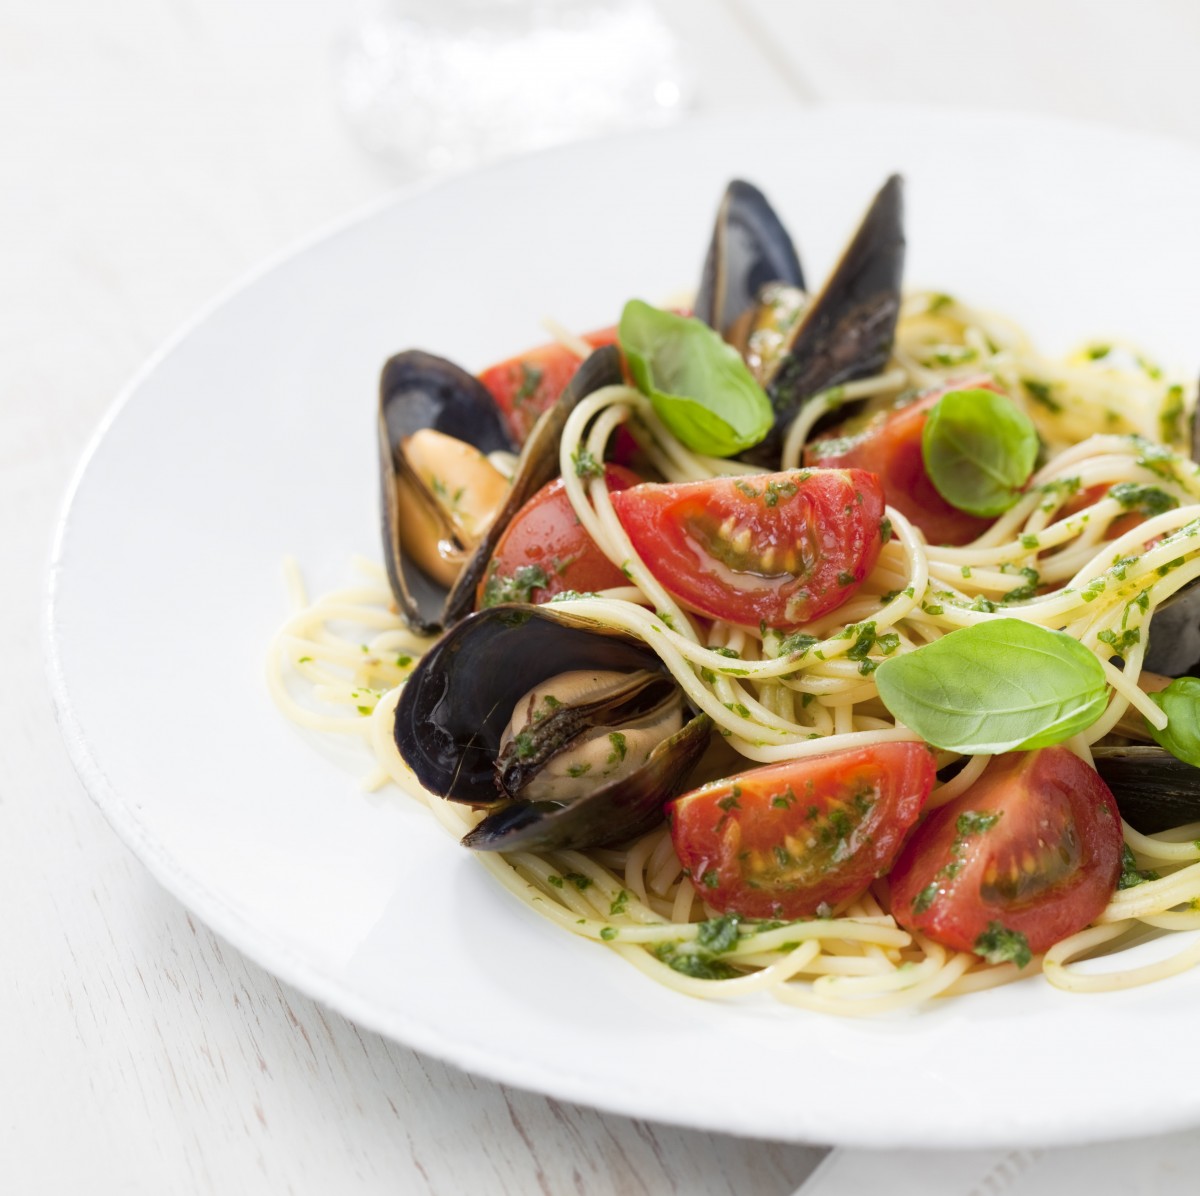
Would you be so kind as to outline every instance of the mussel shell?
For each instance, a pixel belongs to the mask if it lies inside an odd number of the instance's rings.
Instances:
[[[777,468],[784,433],[800,407],[817,393],[882,370],[889,359],[899,312],[906,242],[903,227],[903,183],[899,175],[892,175],[878,193],[832,275],[792,331],[787,351],[782,354],[766,388],[775,412],[775,424],[765,440],[743,455],[746,459],[770,468]]]
[[[1153,612],[1147,629],[1148,645],[1144,663],[1145,669],[1171,677],[1200,675],[1200,581],[1193,581],[1169,598]]]
[[[620,843],[652,829],[663,817],[663,804],[680,791],[707,748],[712,728],[710,716],[699,714],[654,749],[646,763],[631,776],[611,782],[566,805],[544,802],[515,802],[490,814],[462,839],[464,845],[477,850],[575,850]]]
[[[383,547],[390,586],[403,619],[414,629],[430,635],[457,621],[473,607],[476,589],[499,539],[515,514],[544,484],[558,475],[558,444],[567,418],[578,401],[597,388],[622,381],[619,350],[607,345],[584,360],[561,397],[540,419],[523,446],[506,502],[465,563],[449,593],[408,559],[402,547],[398,478],[405,466],[398,448],[402,439],[422,428],[431,428],[470,443],[484,453],[515,450],[492,397],[479,380],[447,360],[417,350],[392,357],[384,366],[380,386],[379,435]]]
[[[425,789],[442,797],[481,807],[495,807],[504,800],[496,788],[494,765],[502,737],[516,704],[531,688],[560,673],[581,669],[668,671],[657,656],[638,639],[552,605],[501,604],[469,615],[448,631],[421,660],[404,686],[396,710],[394,736],[400,753]]]
[[[380,456],[381,506],[384,558],[392,593],[405,620],[412,628],[426,633],[438,630],[446,591],[408,559],[401,546],[399,479],[404,467],[399,447],[403,439],[426,427],[468,442],[484,453],[515,449],[491,396],[479,380],[450,361],[417,349],[395,355],[384,364],[380,379],[378,437]]]
[[[1094,763],[1099,774],[1112,791],[1123,818],[1139,832],[1151,834],[1200,820],[1200,770],[1178,759],[1162,748],[1145,746],[1093,748]]]
[[[730,182],[720,203],[694,304],[694,315],[724,336],[738,317],[755,304],[760,291],[769,282],[782,282],[805,290],[803,271],[791,238],[762,192],[748,182],[736,179]]]
[[[473,609],[477,590],[500,539],[517,512],[546,484],[559,476],[559,447],[568,417],[582,399],[605,386],[620,384],[623,380],[620,351],[613,344],[595,350],[579,367],[559,399],[538,419],[523,447],[506,501],[463,568],[446,598],[442,619],[444,626],[452,626]]]

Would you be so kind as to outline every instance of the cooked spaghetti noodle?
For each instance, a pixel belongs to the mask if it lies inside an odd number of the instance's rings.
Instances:
[[[1115,733],[1131,711],[1160,728],[1166,717],[1138,686],[1147,638],[1142,632],[1157,606],[1200,576],[1200,470],[1180,449],[1196,394],[1130,348],[1093,345],[1060,362],[1042,358],[1015,326],[941,295],[915,294],[905,300],[892,360],[883,374],[822,394],[805,406],[785,439],[783,469],[795,468],[814,421],[852,399],[888,402],[899,393],[941,386],[967,372],[989,374],[1034,421],[1051,454],[1016,504],[966,547],[931,547],[897,510],[887,510],[894,533],[864,586],[844,605],[800,629],[814,640],[805,652],[790,650],[778,632],[696,620],[677,604],[635,552],[613,510],[603,477],[579,478],[572,464],[582,449],[599,462],[616,428],[627,427],[654,468],[669,482],[756,471],[737,462],[698,456],[670,435],[643,394],[621,385],[588,395],[571,414],[560,444],[561,475],[577,518],[630,584],[601,594],[569,598],[571,611],[644,640],[662,660],[694,706],[708,714],[745,765],[803,758],[849,747],[916,738],[884,708],[853,631],[869,620],[877,636],[865,659],[879,663],[885,633],[888,654],[909,652],[955,629],[1003,616],[1065,631],[1100,657],[1111,690],[1105,714],[1066,745],[1090,764],[1092,744]],[[714,934],[729,934],[730,922],[714,918],[680,866],[665,826],[620,849],[477,855],[504,887],[564,929],[605,944],[657,980],[692,995],[709,997],[757,992],[812,1009],[860,1016],[998,985],[1037,970],[1059,988],[1089,992],[1145,983],[1200,963],[1200,943],[1192,941],[1150,965],[1079,966],[1076,959],[1147,937],[1200,929],[1199,825],[1152,837],[1125,827],[1125,842],[1139,868],[1160,876],[1116,893],[1096,925],[1057,944],[1031,967],[993,965],[899,928],[889,913],[886,880],[828,916],[783,924],[742,921],[720,948],[720,969],[702,967]],[[425,803],[448,831],[461,838],[479,815],[422,792],[395,749],[391,727],[399,689],[428,641],[406,629],[396,614],[383,570],[361,561],[365,584],[308,602],[293,566],[290,575],[294,611],[272,643],[268,676],[273,696],[288,716],[309,728],[361,737],[378,761],[369,786],[393,783]],[[1108,539],[1124,508],[1108,491],[1119,483],[1157,487],[1178,504]],[[927,810],[959,796],[978,778],[989,758],[978,755],[932,792]],[[1105,496],[1068,512],[1068,500],[1095,487]],[[939,768],[960,759],[943,751]]]

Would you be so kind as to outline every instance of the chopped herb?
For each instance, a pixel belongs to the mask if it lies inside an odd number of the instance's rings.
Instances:
[[[411,665],[413,659],[410,655],[402,654],[396,657],[395,662],[396,667],[405,668]]]
[[[748,483],[739,479],[734,482],[735,488],[748,498],[758,498],[760,495],[760,491]]]
[[[714,888],[718,887],[719,881],[719,873],[714,869],[705,870],[700,882],[707,888]]]
[[[1156,871],[1148,869],[1144,870],[1138,868],[1136,858],[1129,847],[1125,845],[1123,849],[1122,862],[1122,870],[1117,883],[1117,889],[1121,890],[1133,887],[1149,881],[1159,879],[1159,875]]]
[[[973,952],[994,964],[1012,962],[1019,968],[1023,968],[1031,962],[1032,956],[1026,936],[1022,933],[1007,928],[997,921],[991,921],[985,931],[978,936],[973,945]]]
[[[585,775],[591,770],[592,764],[586,763],[570,765],[567,770],[568,776],[575,779]]]
[[[1021,378],[1021,384],[1029,394],[1031,398],[1053,413],[1061,413],[1063,409],[1062,404],[1055,399],[1052,394],[1052,385],[1032,378]]]
[[[621,732],[611,732],[608,737],[611,747],[606,763],[610,765],[621,763],[625,758],[627,750],[626,739]]]
[[[554,887],[560,889],[563,887],[563,878],[557,875],[551,874],[547,878],[549,884]]]
[[[626,912],[629,897],[629,893],[622,888],[610,906],[609,917],[615,917],[620,916]]]
[[[302,663],[311,662],[314,657],[307,655],[299,657],[298,663]]]
[[[772,508],[776,506],[780,498],[786,499],[795,495],[798,490],[797,484],[791,481],[783,482],[770,481],[767,485],[764,495],[764,505]]]
[[[604,941],[608,942],[617,938],[619,933],[618,928],[607,926],[601,929],[600,934],[600,938]]]
[[[852,572],[842,571],[838,573],[837,584],[842,587],[846,587],[855,584],[857,579]]]
[[[930,883],[921,890],[912,901],[912,909],[915,914],[920,914],[925,912],[931,907],[939,892],[939,884],[935,881]]]
[[[958,836],[965,838],[972,835],[984,833],[991,829],[999,820],[1002,812],[974,811],[966,811],[958,816],[955,826]]]
[[[572,460],[576,476],[582,479],[588,479],[601,476],[604,472],[604,467],[587,448],[580,446],[572,455]]]
[[[880,522],[879,529],[880,531],[881,542],[884,546],[892,539],[894,532],[892,521],[885,516]]]
[[[591,878],[582,874],[573,872],[565,875],[563,879],[571,883],[580,891],[586,890],[592,883]]]
[[[1136,628],[1130,628],[1125,630],[1118,636],[1116,632],[1109,630],[1102,631],[1097,635],[1100,641],[1109,645],[1115,654],[1124,659],[1128,649],[1140,642],[1140,630]]]
[[[1026,584],[1015,588],[1002,596],[1001,603],[1027,600],[1035,597],[1040,583],[1040,575],[1037,570],[1027,566],[1020,571],[1026,579]]]
[[[1150,517],[1161,514],[1179,506],[1178,499],[1157,487],[1151,486],[1140,486],[1131,482],[1124,482],[1111,486],[1107,494],[1127,510],[1136,511]]]
[[[1175,383],[1168,389],[1160,415],[1160,438],[1167,443],[1177,443],[1184,439],[1183,422],[1184,416],[1183,387]]]
[[[524,361],[520,363],[522,378],[521,384],[513,399],[513,404],[518,407],[536,394],[544,375],[544,369],[536,365]]]
[[[1040,539],[1036,534],[1026,533],[1021,536],[1020,542],[1022,548],[1030,551],[1037,550],[1040,546]]]
[[[495,573],[488,578],[485,587],[482,606],[486,608],[502,603],[515,602],[530,603],[533,590],[548,587],[549,578],[543,568],[537,565],[523,565],[518,567],[510,577],[505,577]]]
[[[711,919],[698,924],[696,941],[700,946],[714,954],[722,954],[732,949],[738,943],[740,918],[737,914]]]
[[[527,759],[535,754],[537,749],[532,734],[527,731],[523,731],[515,736],[512,742],[518,759]]]
[[[692,978],[710,980],[721,980],[735,978],[739,973],[723,961],[709,959],[697,953],[689,953],[678,952],[667,957],[665,961],[672,969]]]

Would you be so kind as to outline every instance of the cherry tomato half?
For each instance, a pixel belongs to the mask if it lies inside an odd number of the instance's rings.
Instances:
[[[1013,943],[1035,955],[1089,924],[1106,907],[1120,875],[1123,843],[1120,817],[1113,795],[1095,771],[1061,745],[1033,751],[1008,753],[991,761],[977,782],[961,796],[932,812],[911,838],[891,873],[892,913],[898,923],[953,948],[993,956],[988,947],[999,935],[1008,940],[1011,959]]]
[[[609,561],[578,520],[567,495],[561,477],[542,487],[517,513],[501,537],[477,593],[476,608],[504,601],[546,602],[555,594],[570,590],[589,592],[628,584],[620,569]],[[610,492],[637,485],[641,479],[630,470],[611,464],[605,466],[605,479]]]
[[[825,614],[850,598],[875,565],[882,543],[883,491],[875,475],[859,470],[805,470],[674,484],[643,484],[613,496],[614,509],[634,548],[656,579],[677,598],[702,614],[748,626],[793,627]]]
[[[817,914],[860,895],[889,868],[933,787],[936,763],[926,745],[900,741],[767,766],[707,786],[677,799],[667,806],[674,848],[704,900],[719,911],[761,919],[791,919]]]
[[[931,544],[963,545],[980,536],[993,522],[954,508],[936,489],[925,468],[921,441],[928,412],[949,389],[981,388],[998,389],[989,377],[968,379],[919,398],[904,406],[879,412],[865,419],[852,419],[805,447],[804,464],[828,468],[862,468],[879,474],[887,502],[921,529]]]
[[[580,365],[580,358],[573,352],[556,341],[528,351],[485,369],[479,376],[481,383],[489,390],[517,444],[523,444],[538,417],[558,399]],[[587,334],[583,338],[594,348],[616,343],[617,327],[613,326]]]

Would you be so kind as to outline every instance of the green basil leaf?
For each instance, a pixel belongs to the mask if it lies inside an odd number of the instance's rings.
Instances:
[[[1090,726],[1105,711],[1108,689],[1102,666],[1096,656],[1070,636],[1015,619],[999,619],[958,630],[912,652],[883,661],[874,673],[882,700],[894,717],[936,748],[974,754],[997,754],[1012,750],[1031,750],[1057,743]]]
[[[952,505],[971,514],[986,517],[998,516],[1015,504],[1035,465],[1039,442],[1033,423],[1008,398],[989,389],[949,390],[930,410],[923,430],[922,449],[925,468],[939,493]]]
[[[1158,744],[1182,761],[1200,768],[1200,677],[1182,677],[1173,681],[1162,691],[1150,694],[1151,699],[1167,714],[1169,724],[1161,731],[1151,727],[1150,732]]]
[[[625,305],[619,325],[619,342],[635,384],[650,400],[660,419],[681,442],[694,451],[718,457],[728,457],[760,442],[774,424],[773,408],[765,392],[755,380],[738,352],[701,321],[666,312],[634,299]]]

